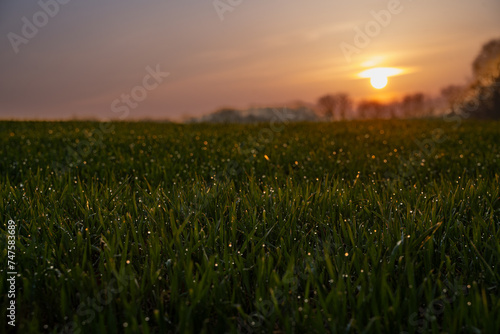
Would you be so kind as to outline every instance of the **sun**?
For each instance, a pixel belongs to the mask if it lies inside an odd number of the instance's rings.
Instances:
[[[377,68],[372,68],[359,73],[359,76],[365,78],[370,78],[370,82],[374,89],[382,89],[387,86],[388,82],[388,77],[397,75],[403,72],[403,70],[397,68],[379,67],[375,67]]]
[[[380,89],[385,88],[388,82],[388,78],[386,76],[380,75],[374,75],[376,76],[372,76],[370,80],[371,85],[376,89]]]

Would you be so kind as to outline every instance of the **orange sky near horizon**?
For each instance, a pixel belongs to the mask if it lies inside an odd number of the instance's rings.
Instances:
[[[144,119],[177,119],[204,114],[224,106],[243,108],[253,105],[283,105],[298,100],[313,103],[324,93],[346,92],[356,99],[373,99],[389,101],[410,93],[421,92],[435,95],[445,85],[465,83],[471,75],[471,64],[483,44],[491,39],[500,37],[500,2],[496,0],[472,1],[465,0],[421,1],[406,0],[314,1],[285,0],[265,1],[240,1],[238,5],[231,5],[225,0],[169,2],[158,0],[148,0],[140,3],[130,0],[71,2],[63,5],[55,0],[41,0],[45,5],[5,1],[0,4],[0,31],[3,35],[0,51],[0,119],[21,119],[117,118],[125,120]],[[360,78],[359,73],[372,67],[387,67],[403,69],[403,73],[389,77],[387,86],[379,90],[373,88],[369,78]],[[355,51],[346,57],[345,47]],[[152,69],[160,69],[160,74],[152,74]],[[32,24],[35,32],[25,26]]]

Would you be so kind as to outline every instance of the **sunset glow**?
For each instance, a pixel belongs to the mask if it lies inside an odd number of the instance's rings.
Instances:
[[[5,1],[0,6],[0,31],[4,37],[0,42],[0,69],[5,79],[0,84],[0,116],[6,118],[41,118],[60,119],[83,118],[142,119],[178,119],[206,114],[225,106],[243,109],[252,106],[284,105],[298,100],[314,104],[322,94],[333,93],[340,89],[356,101],[369,98],[399,98],[416,91],[437,95],[445,85],[463,83],[471,74],[471,64],[483,43],[498,35],[500,2],[496,0],[484,0],[480,6],[470,1],[406,1],[306,2],[297,0],[265,2],[216,1],[196,2],[150,1],[147,6],[131,0],[94,1],[60,3],[54,17],[36,2]],[[171,73],[154,89],[131,91],[150,73],[146,68],[157,69],[163,73]],[[122,97],[135,93],[128,102]],[[360,71],[368,80],[359,80]]]
[[[138,0],[0,0],[0,201],[3,264],[1,268],[4,333],[282,333],[394,333],[447,332],[500,333],[500,269],[500,130],[500,0],[463,1],[363,0],[350,1]]]
[[[392,76],[399,75],[404,71],[401,69],[395,68],[381,67],[372,68],[359,73],[359,76],[363,78],[370,78],[370,82],[374,89],[381,89],[386,87],[388,83],[388,78]]]
[[[386,76],[380,75],[376,75],[378,76],[372,76],[370,80],[371,85],[375,88],[378,89],[380,89],[385,88],[388,82],[388,78]]]

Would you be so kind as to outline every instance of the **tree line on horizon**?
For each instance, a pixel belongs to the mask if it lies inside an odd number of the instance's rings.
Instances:
[[[472,64],[473,78],[467,83],[461,85],[453,84],[442,88],[438,97],[429,96],[421,92],[408,94],[399,100],[392,101],[388,103],[368,99],[362,100],[357,103],[346,93],[342,92],[326,94],[317,99],[316,105],[299,102],[287,108],[290,113],[295,115],[294,120],[308,120],[312,121],[325,120],[368,119],[380,118],[384,119],[399,118],[431,118],[446,115],[455,115],[465,118],[488,119],[500,119],[500,38],[489,41],[484,45]],[[244,111],[226,107],[218,110],[211,114],[191,121],[200,122],[246,122],[244,123],[266,121],[276,113],[276,108],[266,107],[249,109]]]
[[[405,95],[401,100],[388,103],[383,103],[376,100],[362,100],[355,106],[354,102],[347,93],[326,94],[318,99],[317,104],[320,111],[326,118],[335,119],[357,118],[361,119],[372,118],[421,118],[452,114],[462,115],[466,118],[491,119],[500,119],[500,38],[490,41],[483,46],[481,51],[472,64],[473,78],[469,83],[462,85],[450,85],[441,89],[440,96],[436,99],[419,92]]]

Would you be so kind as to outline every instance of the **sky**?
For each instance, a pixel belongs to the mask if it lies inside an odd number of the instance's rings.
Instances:
[[[299,100],[312,103],[326,93],[346,92],[355,99],[375,99],[386,101],[399,98],[407,93],[422,92],[435,95],[446,85],[463,83],[472,75],[471,64],[483,44],[491,39],[500,37],[500,1],[496,0],[348,0],[119,0],[51,0],[29,1],[2,0],[0,7],[0,119],[57,119],[90,118],[131,120],[142,119],[167,119],[178,120],[207,113],[221,107],[247,108],[252,106],[283,105]],[[400,69],[400,74],[388,78],[388,85],[382,89],[373,89],[368,78],[360,78],[359,73],[373,67],[390,67]]]

